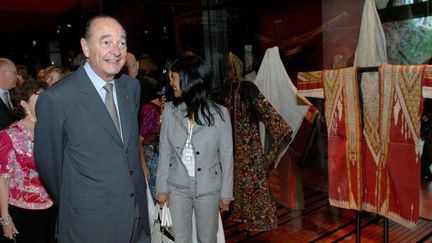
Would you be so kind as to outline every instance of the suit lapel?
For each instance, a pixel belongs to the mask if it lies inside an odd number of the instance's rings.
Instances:
[[[0,97],[0,108],[10,113],[11,115],[12,113],[11,112],[2,99]]]
[[[178,108],[174,109],[173,110],[173,115],[178,124],[185,130],[186,134],[188,133],[188,125],[186,117],[185,117],[187,112],[186,111],[186,104],[184,103],[182,103],[178,105]],[[200,126],[202,125],[195,124],[193,128],[193,133],[196,134],[203,130],[203,128],[206,126]]]
[[[76,72],[77,78],[77,84],[79,92],[80,99],[85,108],[89,111],[89,113],[95,117],[95,121],[99,122],[104,129],[113,137],[115,141],[122,145],[124,145],[117,131],[110,115],[104,103],[96,90],[94,86],[91,82],[84,69],[82,65]]]
[[[174,118],[179,125],[186,133],[188,132],[186,115],[186,105],[183,103],[180,104],[172,110]]]
[[[117,96],[117,100],[120,117],[122,131],[123,139],[123,143],[127,146],[129,139],[130,126],[130,122],[134,121],[138,122],[136,118],[130,117],[131,112],[129,112],[130,108],[129,103],[130,98],[127,91],[127,83],[124,79],[120,78],[115,82]]]

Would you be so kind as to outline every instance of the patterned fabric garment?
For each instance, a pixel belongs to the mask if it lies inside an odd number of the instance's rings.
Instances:
[[[273,165],[277,152],[284,143],[288,143],[291,139],[292,130],[288,124],[275,110],[259,91],[255,85],[248,81],[243,81],[239,83],[233,83],[232,86],[238,85],[238,88],[232,88],[233,92],[228,98],[228,106],[233,124],[234,140],[234,186],[233,190],[234,196],[232,218],[235,221],[244,223],[247,229],[251,231],[265,231],[273,229],[277,227],[276,209],[274,201],[270,192],[267,175]],[[258,121],[262,121],[273,138],[272,148],[268,155],[264,154],[259,135]]]
[[[329,136],[328,141],[328,146],[329,199],[332,206],[358,210],[363,210],[378,214],[409,228],[415,227],[418,218],[419,208],[420,147],[419,143],[420,135],[420,118],[423,101],[422,97],[431,98],[432,66],[421,65],[415,66],[385,65],[380,65],[378,73],[363,73],[361,84],[362,109],[360,112],[357,73],[357,68],[353,67],[344,69],[319,72],[299,73],[298,87],[302,95],[319,97],[320,93],[325,96],[326,101],[325,110]]]
[[[290,144],[288,149],[282,156],[276,168],[272,169],[269,176],[269,184],[275,200],[275,202],[289,209],[304,209],[304,200],[301,165],[305,155],[308,154],[308,147],[313,138],[314,121],[315,121],[318,112],[314,106],[310,106],[308,111],[297,132],[298,136],[295,136]]]
[[[158,151],[159,141],[158,137],[159,137],[161,110],[159,106],[151,102],[150,102],[142,106],[140,113],[141,117],[140,128],[140,136],[144,137],[143,144],[143,150],[144,158],[147,163],[150,173],[150,179],[149,186],[152,197],[154,202],[156,202],[155,199],[156,193],[155,189],[156,183],[156,173],[158,165],[158,157],[159,153]]]
[[[253,81],[261,92],[275,109],[290,126],[293,132],[291,136],[293,140],[282,148],[281,152],[276,160],[274,168],[270,173],[269,178],[269,183],[276,203],[280,204],[288,208],[300,209],[304,207],[303,190],[300,164],[301,166],[302,155],[307,154],[307,145],[311,138],[313,120],[317,114],[316,108],[305,98],[297,96],[297,90],[286,71],[280,55],[280,49],[276,46],[266,50],[256,77]],[[269,138],[266,133],[264,126],[260,123],[260,135],[262,144],[266,144],[264,147],[266,152]]]
[[[364,178],[363,183],[363,210],[379,214],[409,228],[415,228],[419,213],[420,167],[420,125],[423,102],[422,95],[422,90],[425,66],[415,66],[381,65],[379,71],[378,88],[379,92],[378,108],[366,101],[366,97],[372,97],[374,89],[363,89],[364,97],[364,117],[370,117],[365,123],[363,132],[364,138],[363,152],[364,156],[363,163]],[[371,129],[367,129],[367,122],[378,125]],[[377,112],[379,117],[374,117],[372,112]]]
[[[334,180],[329,180],[329,199],[331,205],[346,208],[361,210],[362,205],[361,188],[362,185],[360,165],[361,167],[361,143],[360,139],[361,133],[360,103],[357,95],[353,94],[359,94],[356,73],[356,68],[346,68],[344,69],[324,71],[323,76],[325,99],[325,113],[328,137],[328,172]],[[344,162],[342,164],[340,158]]]
[[[0,178],[9,178],[9,204],[26,209],[46,209],[52,206],[53,203],[41,182],[37,171],[36,171],[33,154],[33,133],[25,128],[21,120],[0,132]]]

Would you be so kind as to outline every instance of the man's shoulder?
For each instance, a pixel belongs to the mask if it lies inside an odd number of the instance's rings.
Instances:
[[[41,96],[48,96],[48,95],[60,98],[65,98],[71,96],[71,95],[74,91],[76,89],[78,80],[80,79],[80,75],[76,71],[71,74],[67,76],[55,83],[42,93]]]
[[[134,88],[139,87],[139,81],[135,78],[133,78],[127,75],[123,74],[118,78],[118,82],[119,82],[124,85],[133,87]]]
[[[78,86],[82,84],[81,80],[87,80],[90,82],[91,82],[83,66],[80,66],[77,70],[73,72],[69,75],[65,77],[57,82],[52,86],[50,88],[58,87],[58,89],[70,88],[72,86]]]

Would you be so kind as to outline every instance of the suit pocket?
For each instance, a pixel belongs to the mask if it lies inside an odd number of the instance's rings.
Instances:
[[[169,165],[168,176],[168,183],[172,185],[176,185],[178,183],[177,166],[178,166],[177,163],[174,158],[171,158]]]
[[[118,223],[122,222],[126,224],[123,216],[124,208],[118,207],[118,203],[114,204],[114,199],[107,196],[98,195],[94,196],[84,195],[74,195],[67,198],[69,205],[59,209],[66,212],[65,213],[67,223],[62,224],[69,228],[63,229],[74,237],[74,242],[121,242],[116,239],[120,232]]]
[[[73,209],[79,212],[94,211],[99,209],[99,211],[102,204],[105,208],[110,206],[112,203],[111,198],[106,195],[96,195],[92,196],[84,195],[72,195],[69,199],[70,204]]]
[[[209,171],[209,176],[212,178],[216,177],[221,176],[222,171],[221,168],[220,164],[218,163],[209,168],[208,173]]]

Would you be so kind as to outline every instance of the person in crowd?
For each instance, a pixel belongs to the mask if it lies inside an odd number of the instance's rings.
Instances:
[[[143,167],[146,173],[146,176],[149,182],[149,187],[153,198],[155,201],[155,194],[156,176],[158,161],[159,149],[159,136],[161,116],[166,99],[165,95],[166,91],[166,87],[159,82],[146,87],[150,92],[152,94],[151,101],[143,105],[140,111],[140,125],[139,129],[140,139],[143,151],[142,158]]]
[[[79,54],[75,56],[71,64],[71,70],[75,71],[77,69],[86,62],[87,58],[86,57],[83,53],[79,53]]]
[[[13,107],[10,97],[9,91],[15,87],[17,83],[18,79],[17,69],[14,63],[9,59],[1,57],[0,60],[0,130],[4,129],[18,119],[13,115],[12,111]]]
[[[25,242],[42,243],[55,242],[54,236],[55,212],[52,201],[41,182],[35,166],[33,148],[33,132],[36,121],[35,110],[35,104],[39,94],[48,87],[45,82],[34,80],[29,80],[16,87],[12,93],[11,97],[14,104],[14,111],[21,119],[0,132],[0,208],[1,216],[0,221],[3,231],[5,237],[11,239],[15,238],[16,242]]]
[[[150,235],[145,176],[141,167],[138,125],[139,87],[138,81],[126,75],[117,76],[124,65],[127,51],[126,32],[117,20],[108,16],[96,16],[87,22],[84,36],[80,42],[87,61],[74,72],[46,90],[39,98],[36,107],[36,113],[39,118],[35,128],[35,161],[43,182],[59,209],[58,226],[58,242],[102,242],[107,243],[150,242]]]
[[[17,66],[16,64],[18,80],[17,81],[17,85],[18,85],[23,82],[25,81],[23,80],[28,80],[33,78],[32,76],[28,74],[28,70],[27,66],[26,66],[22,64],[18,64]]]
[[[158,79],[158,68],[156,64],[153,60],[152,58],[147,55],[145,55],[145,56],[140,59],[139,58],[138,67],[139,65],[138,75],[142,75],[146,77],[149,77],[154,79]]]
[[[60,66],[52,65],[45,68],[45,82],[50,86],[57,82],[59,80],[66,76],[68,73],[68,71]]]
[[[152,100],[154,96],[153,91],[147,88],[148,86],[154,87],[158,84],[158,80],[162,80],[157,77],[159,75],[156,75],[157,71],[158,70],[156,65],[152,60],[151,58],[147,57],[139,60],[138,65],[139,63],[139,68],[138,73],[136,78],[140,81],[141,92],[140,97],[140,105],[141,107]]]
[[[136,59],[135,55],[129,52],[128,52],[126,56],[126,61],[125,66],[126,72],[130,77],[135,78],[136,78],[138,74],[139,64]]]
[[[233,172],[233,146],[231,124],[227,109],[218,103],[210,88],[210,71],[204,60],[196,55],[183,55],[167,66],[167,73],[174,91],[175,99],[166,104],[163,111],[160,135],[159,156],[159,162],[156,181],[156,199],[161,207],[168,202],[171,213],[176,243],[187,243],[192,242],[192,211],[195,215],[198,242],[216,243],[217,238],[219,210],[227,211],[232,200]]]
[[[42,68],[38,70],[36,74],[36,79],[41,80],[43,81],[45,78],[45,69]]]

